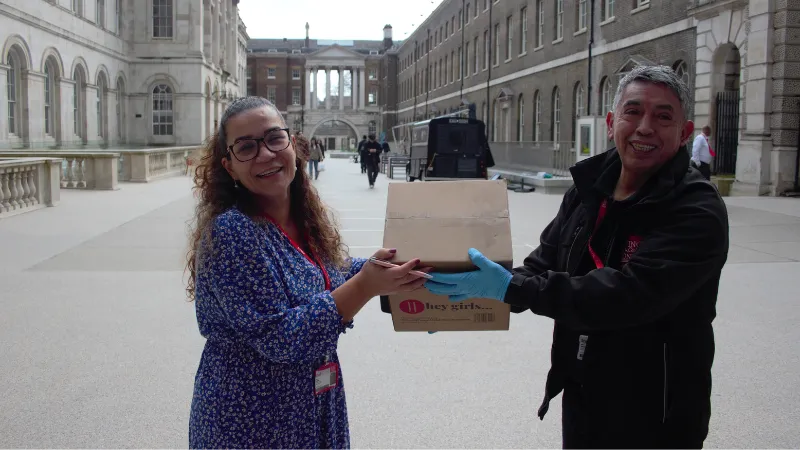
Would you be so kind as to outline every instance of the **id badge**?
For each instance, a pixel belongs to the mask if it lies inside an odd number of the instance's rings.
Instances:
[[[315,371],[315,395],[320,395],[336,387],[338,383],[338,364],[334,362],[328,362]]]

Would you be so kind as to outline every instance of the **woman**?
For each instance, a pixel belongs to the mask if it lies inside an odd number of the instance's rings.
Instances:
[[[309,176],[315,180],[318,179],[319,173],[319,164],[324,158],[322,147],[321,143],[313,139],[312,140],[309,150],[310,154],[309,159]]]
[[[327,212],[304,170],[305,159],[297,155],[283,118],[273,104],[261,97],[246,97],[230,103],[222,118],[219,130],[208,143],[195,177],[200,199],[188,262],[190,276],[188,295],[195,300],[200,332],[207,340],[197,372],[189,426],[189,441],[191,448],[349,448],[349,433],[344,390],[336,352],[339,335],[352,326],[352,319],[371,298],[391,292],[407,291],[421,287],[424,281],[408,273],[418,261],[387,269],[345,255],[340,235],[328,217]],[[394,251],[382,248],[374,256],[390,260]]]

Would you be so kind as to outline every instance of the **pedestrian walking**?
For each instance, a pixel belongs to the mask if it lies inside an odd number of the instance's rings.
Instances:
[[[363,135],[361,140],[358,145],[357,150],[359,154],[361,162],[361,174],[367,173],[367,157],[365,147],[366,142],[367,144],[367,136]]]
[[[312,140],[309,150],[309,159],[308,163],[309,177],[314,180],[318,179],[319,173],[319,166],[320,162],[324,160],[324,154],[321,143],[315,140]]]
[[[714,153],[710,146],[708,139],[712,129],[707,125],[702,128],[702,132],[693,141],[691,161],[693,166],[695,166],[706,179],[709,180],[711,175],[710,166]]]
[[[364,144],[365,154],[364,158],[366,161],[367,171],[370,190],[373,189],[378,175],[381,155],[382,147],[375,139],[375,134],[369,134],[368,141]]]
[[[562,391],[562,442],[565,448],[701,448],[707,436],[711,411],[711,370],[715,351],[713,327],[721,271],[728,255],[728,220],[725,205],[714,186],[689,165],[689,154],[682,148],[693,133],[693,123],[687,118],[691,100],[687,84],[668,66],[650,66],[633,68],[619,83],[612,112],[607,115],[608,136],[617,147],[572,166],[574,184],[565,195],[558,214],[541,235],[540,246],[525,259],[523,266],[509,271],[470,248],[469,254],[478,271],[457,274],[438,274],[426,285],[431,292],[449,296],[453,302],[475,297],[491,298],[508,303],[514,312],[531,311],[555,320],[551,355],[552,365],[547,378],[544,400],[537,414],[543,419],[551,400]]]
[[[222,116],[220,128],[207,145],[195,181],[200,193],[187,263],[190,276],[187,293],[195,302],[200,333],[207,339],[196,375],[189,424],[189,447],[194,448],[349,448],[349,427],[337,347],[340,335],[353,325],[353,318],[372,297],[386,293],[412,290],[421,287],[422,280],[410,273],[417,260],[389,269],[344,254],[342,239],[305,171],[305,158],[296,152],[296,139],[291,139],[284,118],[272,103],[261,97],[246,97],[232,101]],[[392,259],[394,251],[382,248],[373,255],[380,259]]]

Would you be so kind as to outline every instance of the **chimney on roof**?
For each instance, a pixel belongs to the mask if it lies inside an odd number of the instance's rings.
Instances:
[[[392,26],[388,24],[383,28],[384,35],[383,44],[384,50],[386,50],[390,49],[393,45]]]
[[[308,48],[310,47],[310,43],[309,32],[310,27],[308,22],[306,22],[305,27],[306,32],[305,39],[305,47]]]

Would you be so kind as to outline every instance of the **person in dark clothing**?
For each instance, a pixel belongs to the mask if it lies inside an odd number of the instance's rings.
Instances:
[[[388,142],[387,141],[383,141],[385,142],[381,143],[381,146],[383,153],[389,153],[390,151],[390,147]]]
[[[454,301],[480,297],[505,301],[516,314],[526,310],[555,319],[550,367],[539,417],[543,419],[553,398],[562,392],[562,431],[564,448],[700,448],[707,436],[711,411],[711,370],[715,352],[713,326],[721,270],[726,262],[729,244],[728,216],[725,205],[714,186],[689,164],[689,153],[682,148],[693,133],[693,123],[684,116],[690,101],[688,86],[668,66],[635,67],[620,83],[614,102],[614,111],[607,115],[608,134],[617,147],[576,164],[571,170],[575,185],[567,191],[556,217],[541,234],[540,246],[525,259],[524,264],[511,272],[485,258],[476,248],[468,251],[478,270],[460,274],[437,274],[425,285],[433,293],[447,295]]]
[[[363,159],[366,163],[368,177],[370,189],[374,188],[374,186],[379,170],[381,150],[382,150],[381,146],[375,139],[375,135],[371,134],[368,140],[364,145],[364,154]]]
[[[367,160],[366,156],[365,147],[364,147],[367,142],[367,136],[363,135],[361,140],[358,145],[357,150],[359,154],[361,162],[361,173],[367,173]]]

